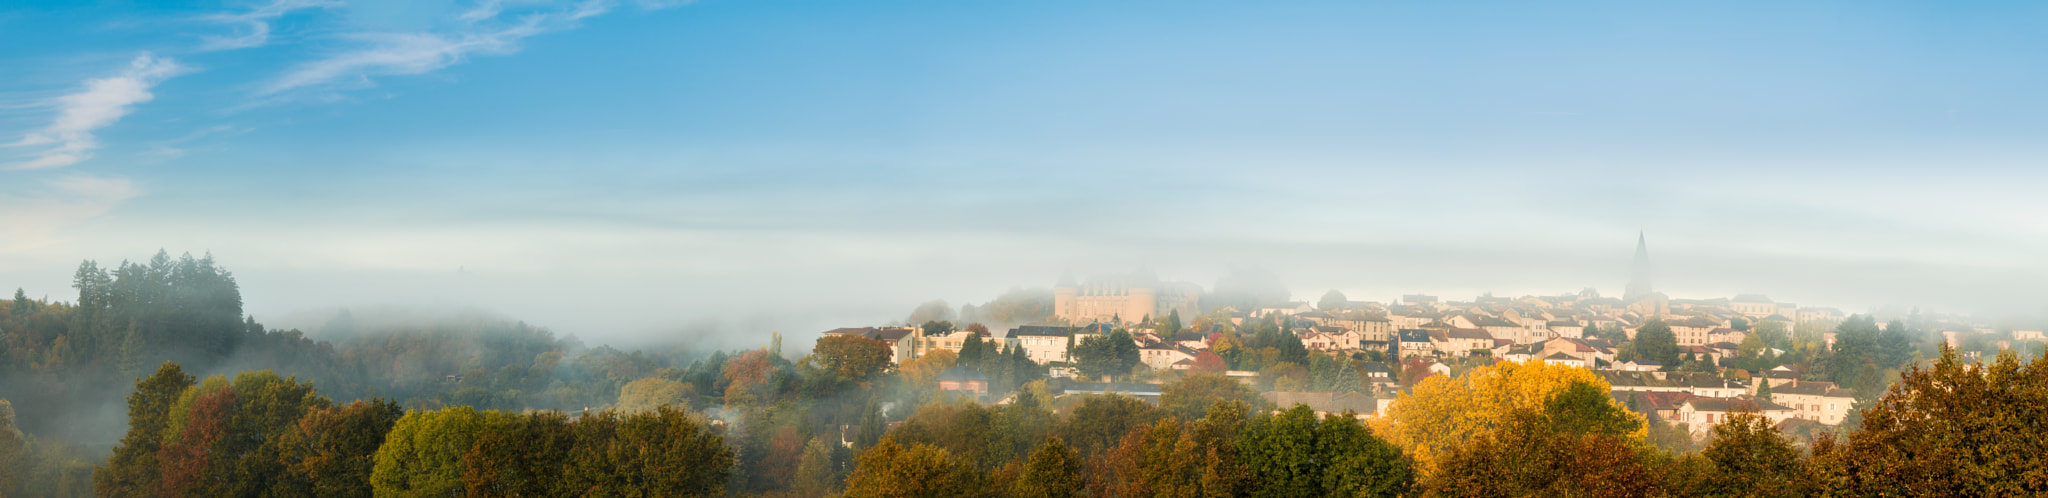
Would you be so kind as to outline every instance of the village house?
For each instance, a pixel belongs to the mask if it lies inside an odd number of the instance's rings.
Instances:
[[[1146,346],[1139,349],[1141,362],[1151,368],[1158,371],[1174,370],[1174,364],[1181,362],[1187,362],[1190,366],[1197,352],[1172,346]]]
[[[1801,381],[1795,381],[1780,386],[1772,386],[1771,401],[1795,410],[1796,418],[1815,421],[1827,425],[1840,425],[1852,411],[1855,400],[1853,390],[1838,387],[1831,382]]]
[[[955,367],[940,374],[937,379],[941,390],[966,394],[971,394],[978,400],[987,395],[989,379],[983,373],[963,365]]]
[[[1543,358],[1544,363],[1552,365],[1566,366],[1591,369],[1592,365],[1588,362],[1578,357],[1562,353],[1555,353],[1551,355]]]
[[[1600,370],[1595,372],[1608,382],[1612,391],[1681,392],[1685,392],[1696,396],[1716,398],[1730,398],[1748,394],[1749,389],[1745,386],[1722,379],[1719,374],[1702,372],[1644,372],[1609,370]]]
[[[943,350],[951,351],[957,354],[963,347],[968,337],[979,335],[975,332],[966,330],[960,330],[939,336],[923,336],[919,334],[913,334],[911,359],[925,356],[934,351]]]
[[[1551,321],[1546,323],[1546,327],[1552,336],[1566,338],[1583,338],[1586,327],[1574,321]]]
[[[1483,330],[1464,328],[1454,328],[1445,330],[1435,331],[1431,334],[1431,342],[1435,344],[1435,349],[1442,354],[1449,356],[1467,356],[1476,351],[1484,351],[1491,350],[1495,344],[1494,337]]]
[[[1397,350],[1402,358],[1413,356],[1434,356],[1438,353],[1431,332],[1424,329],[1402,329],[1397,332]]]
[[[1657,392],[1611,391],[1610,396],[1631,410],[1645,414],[1654,423],[1668,423],[1676,421],[1678,417],[1678,411],[1684,401],[1695,397],[1691,394],[1682,392]]]
[[[1767,401],[1743,398],[1694,397],[1685,400],[1678,410],[1674,421],[1687,424],[1691,433],[1698,437],[1710,432],[1713,426],[1727,420],[1730,413],[1749,411],[1754,411],[1766,417],[1773,426],[1795,417],[1793,409]]]
[[[1024,348],[1027,357],[1040,364],[1068,361],[1067,354],[1073,340],[1073,328],[1061,326],[1019,326],[1008,331],[1007,337],[1015,346]]]
[[[1700,346],[1710,343],[1709,334],[1713,329],[1726,326],[1726,324],[1701,316],[1697,316],[1684,320],[1666,322],[1676,337],[1676,341],[1679,346]]]

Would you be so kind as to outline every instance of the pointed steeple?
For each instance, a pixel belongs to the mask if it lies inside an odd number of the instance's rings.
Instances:
[[[1651,268],[1644,234],[1639,231],[1639,237],[1632,267],[1631,280],[1626,287],[1623,299],[1627,301],[1633,301],[1648,296],[1654,292],[1651,285]]]

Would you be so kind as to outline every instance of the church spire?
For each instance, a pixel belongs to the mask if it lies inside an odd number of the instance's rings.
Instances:
[[[1651,286],[1651,270],[1644,233],[1639,232],[1639,237],[1632,267],[1632,275],[1624,294],[1624,301],[1633,301],[1640,298],[1647,297],[1654,292]]]

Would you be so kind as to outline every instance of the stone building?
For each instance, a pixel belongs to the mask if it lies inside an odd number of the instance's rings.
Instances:
[[[1199,314],[1200,286],[1182,282],[1163,282],[1145,271],[1136,275],[1119,277],[1095,278],[1083,283],[1075,283],[1067,278],[1054,288],[1054,318],[1071,324],[1102,323],[1130,324],[1139,322],[1148,317],[1162,317],[1177,310],[1185,321]]]

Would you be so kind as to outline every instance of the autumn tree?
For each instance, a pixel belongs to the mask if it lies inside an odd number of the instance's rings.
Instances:
[[[723,438],[685,412],[661,405],[652,411],[621,415],[610,411],[580,417],[571,423],[570,430],[574,442],[556,486],[556,495],[626,496],[631,497],[704,497],[724,495],[735,461],[734,453],[724,442]]]
[[[1017,498],[1071,498],[1078,495],[1083,485],[1078,456],[1057,437],[1046,438],[1045,443],[1030,455],[1022,474],[1011,491],[1011,496]]]
[[[837,485],[840,475],[834,467],[833,457],[823,438],[814,436],[805,446],[802,456],[796,468],[796,475],[791,489],[799,496],[816,498],[829,495]]]
[[[860,456],[856,467],[846,482],[845,496],[849,498],[885,498],[966,497],[987,496],[989,491],[984,484],[985,478],[969,464],[958,459],[943,449],[927,444],[900,445],[892,438],[887,438]]]
[[[817,340],[816,348],[811,348],[811,355],[817,358],[817,363],[847,381],[864,381],[889,367],[889,344],[861,336],[828,336]]]
[[[1431,376],[1418,383],[1410,394],[1404,394],[1393,405],[1378,430],[1416,459],[1426,471],[1437,462],[1440,456],[1499,428],[1518,410],[1535,414],[1537,422],[1606,433],[1615,432],[1631,441],[1641,441],[1647,434],[1641,417],[1604,395],[1611,387],[1591,370],[1532,361],[1521,363],[1504,362],[1483,366],[1456,377]],[[1555,416],[1544,416],[1551,409],[1560,410]],[[1564,404],[1552,404],[1564,394]]]
[[[1913,367],[1863,414],[1862,427],[1839,446],[1816,443],[1813,462],[1820,492],[1832,495],[1953,496],[2036,496],[2048,492],[2048,469],[2043,457],[2048,454],[2048,432],[2042,425],[2048,418],[2048,354],[2024,363],[2011,351],[2002,352],[1990,363],[1965,363],[1944,343],[1939,357],[1930,368]]]
[[[628,383],[621,387],[616,409],[626,412],[636,412],[651,411],[658,406],[671,406],[686,410],[689,406],[689,401],[694,395],[690,385],[657,377],[647,377]]]
[[[21,472],[29,448],[26,435],[16,428],[14,422],[14,413],[11,403],[0,398],[0,493],[12,493],[21,483]]]
[[[176,363],[166,362],[150,377],[137,381],[135,389],[128,397],[129,429],[104,466],[94,470],[94,487],[101,495],[142,496],[153,492],[159,479],[157,455],[161,447],[166,425],[173,407],[188,388],[195,384],[195,378],[187,373]]]
[[[779,390],[779,371],[772,355],[766,350],[757,349],[748,351],[729,360],[724,367],[724,379],[726,383],[724,398],[726,405],[730,407],[745,407],[772,401]]]
[[[1242,402],[1222,402],[1212,407],[1207,416],[1190,422],[1167,418],[1132,427],[1116,447],[1084,464],[1092,493],[1116,496],[1243,496],[1256,487],[1251,471],[1246,467],[1240,445],[1250,407]]]
[[[490,422],[483,413],[465,405],[439,410],[408,413],[395,423],[384,444],[379,447],[371,476],[371,485],[378,496],[421,497],[454,495],[465,488],[463,457]]]
[[[1707,466],[1702,485],[1701,494],[1712,496],[1787,497],[1808,495],[1809,490],[1805,489],[1805,471],[1800,451],[1776,430],[1768,418],[1753,411],[1732,413],[1722,422],[1714,426],[1707,447],[1695,458],[1702,458]]]
[[[370,478],[375,462],[375,454],[393,425],[405,413],[398,405],[387,400],[374,399],[367,401],[356,401],[341,407],[320,407],[311,409],[277,439],[280,461],[285,467],[286,478],[280,479],[272,491],[275,496],[309,496],[324,497],[363,496],[371,493]]]
[[[556,493],[564,481],[562,473],[575,442],[568,417],[560,412],[546,411],[517,414],[493,411],[480,414],[488,420],[461,457],[463,492],[470,496],[545,496]]]
[[[1194,372],[1221,374],[1225,372],[1230,368],[1222,357],[1211,351],[1205,350],[1199,352],[1194,359],[1189,371]]]
[[[1453,497],[1539,496],[1651,497],[1660,482],[1639,443],[1624,435],[1559,432],[1541,411],[1525,408],[1515,408],[1499,418],[1499,425],[1470,441],[1436,455],[1434,470],[1426,474],[1422,482],[1432,496]]]
[[[1266,406],[1266,402],[1260,398],[1258,392],[1240,382],[1220,375],[1208,374],[1191,374],[1183,377],[1165,387],[1159,401],[1159,408],[1168,415],[1178,417],[1185,421],[1201,418],[1211,407],[1220,402],[1239,401],[1251,406]]]
[[[942,349],[935,349],[928,352],[923,356],[900,363],[898,369],[904,379],[913,384],[924,385],[934,383],[938,376],[956,365],[958,357],[953,351]]]
[[[1113,447],[1133,428],[1157,420],[1161,414],[1149,404],[1129,396],[1111,394],[1107,395],[1090,395],[1083,398],[1080,404],[1072,409],[1067,423],[1063,428],[1062,438],[1074,447],[1084,459],[1091,458],[1100,452]]]

